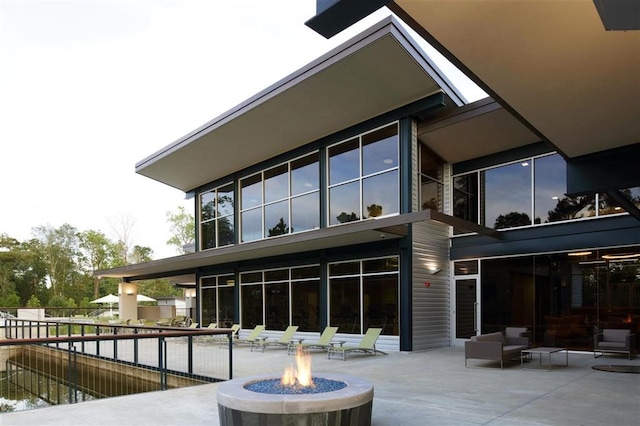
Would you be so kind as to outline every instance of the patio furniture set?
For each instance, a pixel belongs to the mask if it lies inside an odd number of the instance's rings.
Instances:
[[[465,344],[465,367],[468,367],[468,359],[477,359],[495,361],[499,361],[501,369],[504,368],[504,361],[509,360],[519,359],[523,369],[525,361],[533,360],[534,355],[538,355],[538,364],[551,370],[551,355],[560,352],[565,352],[565,358],[564,367],[568,366],[568,349],[564,347],[543,346],[531,348],[527,328],[523,327],[507,327],[504,332],[496,332],[473,336]],[[622,329],[604,329],[594,335],[594,343],[593,350],[595,358],[608,354],[626,354],[630,360],[636,357],[636,336],[630,330]],[[543,358],[546,358],[546,364],[543,364]]]

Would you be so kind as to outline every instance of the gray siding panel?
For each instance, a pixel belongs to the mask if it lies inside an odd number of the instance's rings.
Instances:
[[[431,221],[412,224],[412,269],[412,274],[413,350],[423,350],[451,346],[451,336],[450,303],[451,299],[450,284],[449,240],[450,234],[449,226]],[[436,267],[442,271],[434,275],[429,272],[429,267]]]

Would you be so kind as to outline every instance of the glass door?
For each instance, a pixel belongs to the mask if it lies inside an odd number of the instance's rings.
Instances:
[[[480,289],[477,276],[466,276],[463,278],[455,278],[455,309],[454,313],[455,323],[455,345],[461,345],[472,336],[479,334],[480,330],[480,308],[479,304],[480,298]]]

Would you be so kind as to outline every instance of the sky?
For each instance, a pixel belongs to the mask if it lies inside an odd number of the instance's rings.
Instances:
[[[194,201],[185,199],[185,193],[135,173],[135,164],[288,75],[390,14],[385,8],[328,40],[303,24],[315,14],[316,0],[187,0],[0,0],[0,232],[22,241],[30,239],[34,227],[70,224],[80,231],[99,230],[115,242],[122,221],[131,222],[132,244],[152,248],[155,260],[179,254],[165,242],[172,236],[166,213],[182,207],[194,215]],[[424,49],[454,82],[462,75],[426,44]],[[457,83],[470,100],[484,96],[472,83]]]

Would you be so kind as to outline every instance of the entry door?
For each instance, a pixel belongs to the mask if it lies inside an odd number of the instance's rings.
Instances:
[[[478,284],[478,277],[465,276],[464,278],[455,278],[455,310],[454,314],[455,320],[455,333],[456,345],[461,345],[472,336],[479,334],[480,330],[480,288]]]

